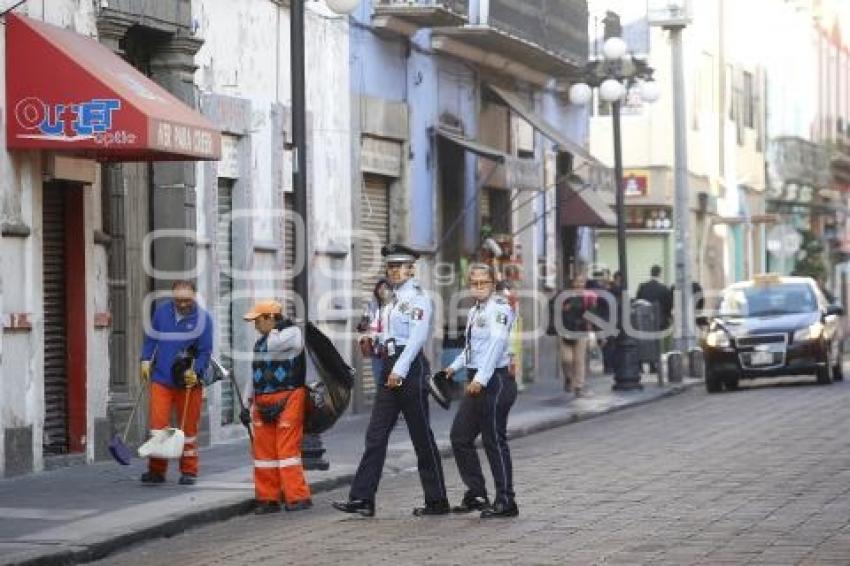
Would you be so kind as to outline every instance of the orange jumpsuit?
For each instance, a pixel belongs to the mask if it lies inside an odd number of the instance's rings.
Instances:
[[[252,412],[252,418],[254,430],[254,474],[256,499],[265,502],[279,502],[282,491],[284,501],[289,504],[310,499],[311,494],[304,475],[301,457],[301,449],[307,397],[306,388],[301,387],[293,390],[257,395]],[[276,404],[284,401],[285,407],[273,423],[265,423],[260,416],[257,405]]]
[[[282,495],[286,505],[309,500],[311,495],[304,474],[301,458],[301,445],[307,405],[307,390],[303,383],[303,375],[296,357],[302,348],[301,333],[297,326],[273,331],[269,334],[260,338],[255,345],[252,384],[254,399],[252,410],[255,492],[257,501],[279,503]],[[271,420],[262,418],[261,408],[282,404],[280,412]]]
[[[176,414],[176,426],[180,426],[184,422],[183,415],[187,392],[185,388],[171,388],[154,381],[151,386],[150,413],[150,428],[154,430],[165,428],[171,425],[171,419],[172,409]],[[180,460],[180,470],[182,474],[198,476],[198,468],[197,436],[202,404],[202,387],[197,386],[188,390],[189,398],[187,413],[183,430],[185,437],[183,454]],[[167,470],[168,460],[155,458],[149,458],[149,472],[164,476]]]

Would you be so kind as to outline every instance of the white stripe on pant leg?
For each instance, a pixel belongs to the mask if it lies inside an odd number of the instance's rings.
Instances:
[[[197,450],[184,450],[182,454],[183,457],[192,457],[197,456]]]
[[[303,463],[301,457],[292,457],[280,460],[255,460],[253,465],[257,468],[281,468],[299,466]]]
[[[197,439],[196,435],[191,437],[185,437],[184,440],[184,444],[189,444],[194,443]]]

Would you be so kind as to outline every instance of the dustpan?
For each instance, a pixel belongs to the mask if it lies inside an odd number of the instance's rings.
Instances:
[[[141,400],[144,389],[140,387],[135,401],[126,425],[122,435],[114,435],[109,444],[108,449],[112,456],[120,464],[125,465],[130,465],[132,458],[132,450],[126,444],[126,439],[136,411]]]
[[[151,438],[139,447],[138,452],[139,456],[144,458],[176,459],[181,458],[184,450],[185,436],[184,431],[190,393],[188,389],[186,391],[182,421],[180,428],[168,427],[151,431]]]

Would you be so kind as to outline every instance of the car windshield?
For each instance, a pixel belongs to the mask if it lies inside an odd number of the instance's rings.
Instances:
[[[811,312],[817,310],[817,301],[811,286],[805,283],[785,283],[776,285],[762,286],[740,287],[728,289],[724,292],[720,307],[720,316],[754,317]]]

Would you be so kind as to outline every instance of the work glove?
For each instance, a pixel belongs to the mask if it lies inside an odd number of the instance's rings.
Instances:
[[[249,427],[252,421],[251,416],[251,411],[247,408],[242,408],[239,415],[239,419],[244,426]]]
[[[140,381],[143,385],[149,383],[152,369],[152,365],[151,361],[147,360],[142,360],[140,366]]]
[[[199,380],[197,375],[193,369],[190,369],[185,372],[183,376],[184,380],[184,385],[187,389],[192,388],[198,385]]]

